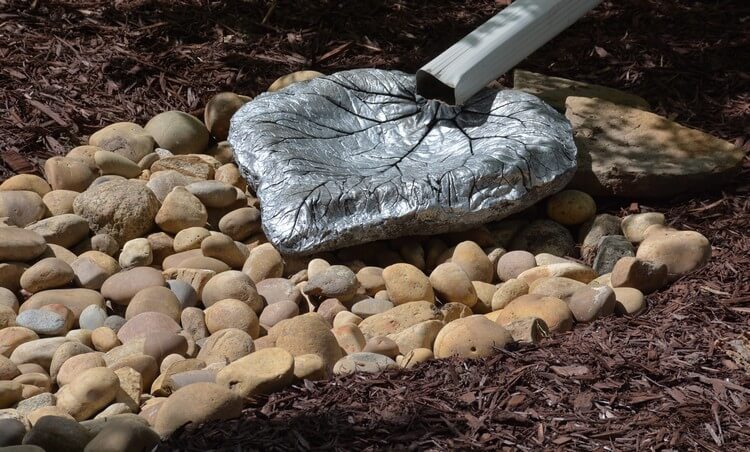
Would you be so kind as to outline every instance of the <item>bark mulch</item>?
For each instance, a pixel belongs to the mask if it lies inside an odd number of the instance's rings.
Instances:
[[[750,187],[750,162],[746,159],[743,172],[723,191],[684,196],[667,202],[630,204],[634,200],[606,201],[604,206],[611,211],[663,211],[674,226],[703,232],[713,244],[714,256],[707,266],[649,297],[649,310],[635,317],[610,317],[529,347],[504,352],[490,359],[468,362],[453,360],[426,363],[412,371],[387,373],[376,377],[352,376],[323,383],[307,383],[253,402],[240,419],[181,430],[160,448],[164,450],[412,449],[709,450],[746,450],[750,444],[750,338],[744,337],[750,317]],[[179,109],[196,113],[213,93],[226,89],[254,96],[287,71],[308,68],[329,72],[357,67],[393,68],[413,71],[495,12],[507,1],[454,0],[423,2],[415,0],[279,2],[264,24],[270,1],[38,1],[0,0],[0,106],[0,179],[16,172],[38,171],[43,160],[81,143],[96,129],[114,121],[144,122],[160,110]],[[644,96],[660,114],[750,148],[750,4],[744,1],[625,0],[606,2],[519,66],[527,69],[621,88]]]

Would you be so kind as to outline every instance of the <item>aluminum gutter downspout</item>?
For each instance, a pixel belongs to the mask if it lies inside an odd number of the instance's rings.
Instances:
[[[438,99],[450,104],[462,105],[470,98],[490,82],[509,70],[599,4],[602,0],[517,0],[434,59],[421,68],[416,75],[418,93],[427,98]]]

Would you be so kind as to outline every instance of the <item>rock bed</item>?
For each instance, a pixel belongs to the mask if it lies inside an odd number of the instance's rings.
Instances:
[[[258,203],[240,176],[225,138],[229,117],[248,98],[224,92],[208,102],[203,121],[176,110],[155,116],[144,128],[132,123],[116,123],[93,134],[87,144],[46,162],[44,179],[30,175],[16,175],[0,185],[0,323],[0,396],[3,444],[25,443],[50,448],[62,437],[72,450],[131,450],[148,447],[185,424],[239,417],[246,399],[269,394],[304,380],[323,380],[336,375],[377,373],[394,367],[409,368],[431,359],[487,357],[517,344],[532,344],[605,316],[637,314],[647,306],[643,297],[707,263],[712,251],[707,238],[694,231],[680,231],[665,225],[665,215],[653,212],[620,217],[598,213],[594,200],[585,193],[569,189],[514,217],[473,230],[432,237],[412,237],[368,244],[307,258],[283,256],[262,236]],[[570,258],[578,252],[574,233],[579,237],[581,260]],[[210,134],[219,142],[207,150]]]

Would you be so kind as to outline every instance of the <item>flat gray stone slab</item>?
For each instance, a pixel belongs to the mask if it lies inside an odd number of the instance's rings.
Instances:
[[[463,229],[508,216],[565,187],[576,170],[576,150],[569,122],[554,109],[532,95],[512,90],[483,90],[463,106],[452,106],[415,95],[415,76],[395,71],[363,69],[337,73],[292,85],[275,93],[264,93],[242,107],[232,118],[229,138],[242,172],[257,194],[261,202],[263,228],[268,238],[284,254],[307,254],[381,239],[418,234],[434,234]]]

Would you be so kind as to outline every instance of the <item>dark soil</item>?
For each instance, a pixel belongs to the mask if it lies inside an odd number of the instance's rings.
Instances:
[[[253,403],[243,418],[181,431],[161,446],[164,450],[417,449],[704,450],[747,450],[750,438],[750,363],[730,356],[750,320],[750,162],[746,159],[743,172],[722,191],[699,193],[645,206],[631,200],[603,201],[606,210],[660,210],[677,228],[698,230],[711,240],[715,253],[709,265],[649,297],[649,311],[635,317],[607,318],[531,347],[502,352],[492,359],[471,362],[445,361],[427,363],[410,372],[394,372],[375,377],[355,376],[291,388]],[[424,2],[415,0],[281,1],[263,25],[270,1],[34,1],[0,0],[0,106],[0,179],[15,172],[37,172],[45,159],[82,143],[96,129],[114,121],[146,122],[153,114],[172,108],[199,113],[211,94],[226,90],[252,95],[262,92],[276,77],[304,67],[329,72],[357,67],[380,67],[413,71],[500,9],[507,1],[451,0]],[[608,0],[519,66],[528,69],[624,89],[646,97],[656,112],[731,141],[750,151],[750,5],[747,1]]]

